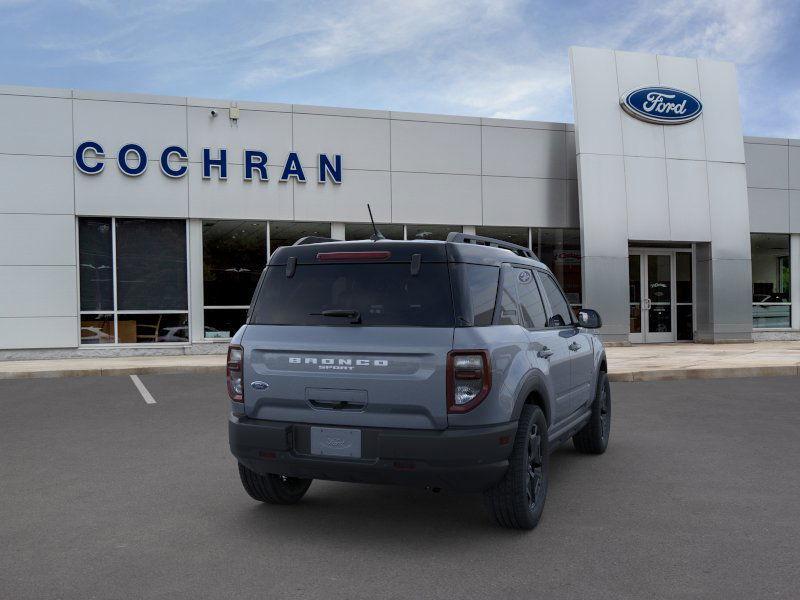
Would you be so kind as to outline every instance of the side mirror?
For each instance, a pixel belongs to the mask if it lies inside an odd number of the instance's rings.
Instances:
[[[602,320],[599,314],[595,310],[589,309],[579,309],[577,316],[578,326],[589,329],[596,329],[602,327]]]

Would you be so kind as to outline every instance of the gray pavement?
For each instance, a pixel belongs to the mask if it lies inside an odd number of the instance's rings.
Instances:
[[[226,399],[223,379],[216,374],[141,375],[156,404],[147,404],[129,377],[106,377],[0,381],[0,598],[29,598],[449,598],[796,598],[800,558],[800,383],[797,377],[613,384],[614,417],[610,450],[603,457],[584,457],[565,446],[553,456],[550,493],[541,526],[527,534],[493,528],[483,513],[480,498],[389,487],[315,482],[304,502],[294,507],[267,507],[252,501],[241,488],[226,437]]]

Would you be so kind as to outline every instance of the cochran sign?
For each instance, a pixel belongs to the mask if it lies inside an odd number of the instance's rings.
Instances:
[[[667,87],[644,87],[629,92],[620,98],[620,104],[625,111],[632,116],[643,121],[660,124],[680,124],[690,122],[699,116],[702,111],[702,103],[698,98],[684,91]]]
[[[94,141],[85,141],[77,146],[74,157],[76,167],[82,172],[88,175],[98,175],[104,170],[106,155],[102,145]],[[122,173],[131,177],[141,176],[148,168],[148,155],[141,145],[134,143],[124,144],[118,151],[116,163]],[[185,176],[188,170],[188,154],[185,148],[177,145],[165,147],[158,157],[161,172],[169,178],[180,178]],[[229,163],[227,148],[217,149],[203,148],[201,164],[203,179],[211,179],[213,172],[219,180],[227,180]],[[261,181],[269,181],[268,164],[268,154],[260,150],[244,149],[242,158],[243,180],[248,181],[255,179]],[[342,156],[338,154],[319,154],[315,166],[317,170],[317,179],[319,183],[331,182],[337,184],[342,183]],[[293,178],[299,182],[306,182],[305,172],[297,152],[289,152],[283,164],[279,181],[286,182]]]

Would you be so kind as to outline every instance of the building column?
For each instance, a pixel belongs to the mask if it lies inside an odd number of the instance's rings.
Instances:
[[[190,339],[192,343],[204,341],[204,320],[203,263],[202,219],[188,219],[188,276]]]
[[[792,234],[790,240],[790,267],[791,289],[791,325],[793,329],[800,329],[800,234]]]
[[[331,222],[331,238],[338,240],[345,240],[345,227],[344,223],[336,222]]]

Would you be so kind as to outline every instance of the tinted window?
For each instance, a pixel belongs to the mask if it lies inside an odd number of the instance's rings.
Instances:
[[[498,325],[515,325],[519,324],[519,317],[517,305],[516,279],[518,270],[511,268],[502,269],[500,296],[499,302],[500,306],[500,313],[498,317]]]
[[[453,308],[447,265],[443,263],[423,263],[418,275],[411,275],[409,263],[385,264],[344,264],[298,265],[292,277],[286,277],[286,267],[279,265],[268,267],[267,273],[254,307],[251,322],[255,324],[294,325],[350,325],[350,318],[322,316],[318,313],[328,310],[355,310],[360,314],[363,326],[407,326],[450,327],[454,325]]]
[[[525,325],[530,328],[544,328],[546,320],[545,310],[535,278],[529,269],[514,269],[517,282],[517,286],[519,303]]]
[[[493,266],[465,264],[457,266],[463,270],[466,286],[465,293],[466,297],[463,308],[466,314],[461,315],[474,326],[487,326],[492,324],[498,284],[499,268]]]
[[[116,219],[118,310],[186,310],[188,305],[187,292],[186,221],[169,219],[148,220],[144,219]]]
[[[94,311],[113,310],[113,265],[111,219],[107,218],[80,218],[79,224],[80,307],[82,311]]]
[[[246,306],[250,304],[256,285],[267,260],[266,239],[266,222],[230,221],[203,221],[203,258],[204,304],[208,306]]]
[[[549,274],[541,273],[541,278],[545,295],[546,295],[550,304],[552,312],[550,326],[565,326],[572,322],[570,309],[560,289],[555,281]]]

